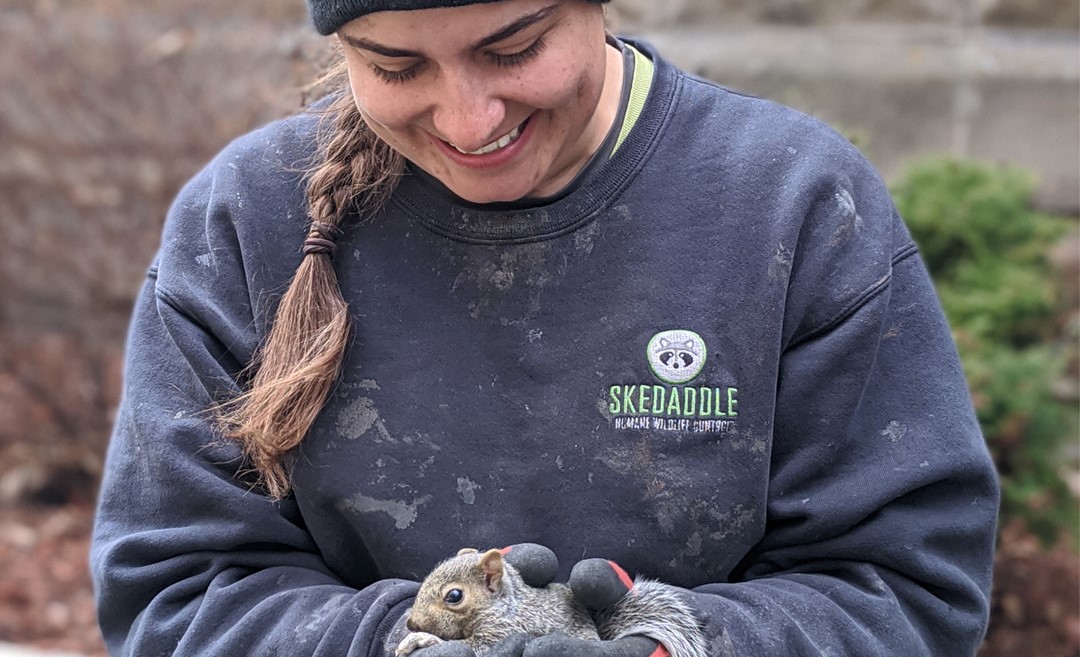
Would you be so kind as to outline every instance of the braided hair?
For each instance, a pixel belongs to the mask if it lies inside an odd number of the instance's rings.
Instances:
[[[372,214],[390,196],[404,167],[404,159],[375,135],[365,123],[349,90],[344,62],[337,63],[321,79],[334,90],[320,122],[316,160],[305,176],[310,228],[304,247],[305,255],[277,309],[267,337],[250,368],[250,384],[246,390],[223,405],[217,417],[224,436],[239,441],[262,486],[276,500],[289,494],[292,485],[282,460],[285,454],[299,445],[325,403],[341,367],[350,332],[348,308],[342,296],[332,262],[333,238],[351,218]]]

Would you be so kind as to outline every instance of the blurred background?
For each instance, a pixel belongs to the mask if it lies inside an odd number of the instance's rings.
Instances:
[[[990,634],[980,656],[1029,655],[1073,657],[1080,653],[1080,571],[1078,527],[1080,276],[1080,5],[1073,0],[613,0],[608,13],[616,33],[645,37],[683,68],[745,92],[772,98],[822,118],[853,140],[884,173],[933,273],[961,350],[977,411],[1002,476],[1004,499]],[[329,48],[310,28],[300,0],[3,0],[0,17],[0,641],[102,656],[85,561],[95,495],[119,391],[124,334],[134,295],[153,254],[168,205],[180,186],[229,139],[296,109]]]

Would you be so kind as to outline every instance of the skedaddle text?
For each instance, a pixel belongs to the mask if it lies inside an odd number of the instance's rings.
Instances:
[[[609,388],[609,401],[608,410],[612,415],[621,416],[673,418],[732,418],[737,416],[738,389],[733,387],[722,388],[708,387],[670,387],[658,385],[614,385]]]

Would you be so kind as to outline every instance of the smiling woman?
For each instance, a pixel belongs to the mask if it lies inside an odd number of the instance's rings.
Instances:
[[[307,111],[265,127],[232,143],[186,186],[173,206],[131,326],[124,393],[102,487],[91,557],[103,635],[115,655],[389,657],[403,637],[420,576],[456,546],[497,547],[530,541],[580,563],[561,568],[517,546],[505,558],[531,586],[568,576],[574,602],[600,622],[641,599],[625,569],[662,582],[671,599],[630,617],[626,632],[589,641],[560,634],[511,636],[479,657],[664,657],[686,633],[673,622],[672,607],[694,618],[712,655],[964,656],[972,654],[985,629],[997,499],[996,480],[932,286],[882,181],[846,139],[806,115],[699,80],[677,69],[647,44],[607,33],[601,3],[587,0],[307,0],[317,30],[340,41],[343,57],[335,89]],[[415,657],[474,657],[468,644],[430,635]],[[542,605],[501,605],[525,628],[549,627]],[[497,573],[483,572],[477,593],[495,596]]]
[[[385,142],[462,198],[477,203],[550,196],[567,185],[602,144],[618,112],[623,77],[621,52],[606,43],[603,15],[599,4],[542,0],[512,0],[460,7],[366,14],[342,26],[337,33],[344,46],[353,96],[366,124]]]

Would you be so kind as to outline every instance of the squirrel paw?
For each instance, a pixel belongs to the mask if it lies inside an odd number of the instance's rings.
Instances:
[[[411,632],[403,638],[397,647],[395,653],[399,657],[404,657],[417,650],[435,645],[443,642],[443,640],[435,635],[423,632]]]

